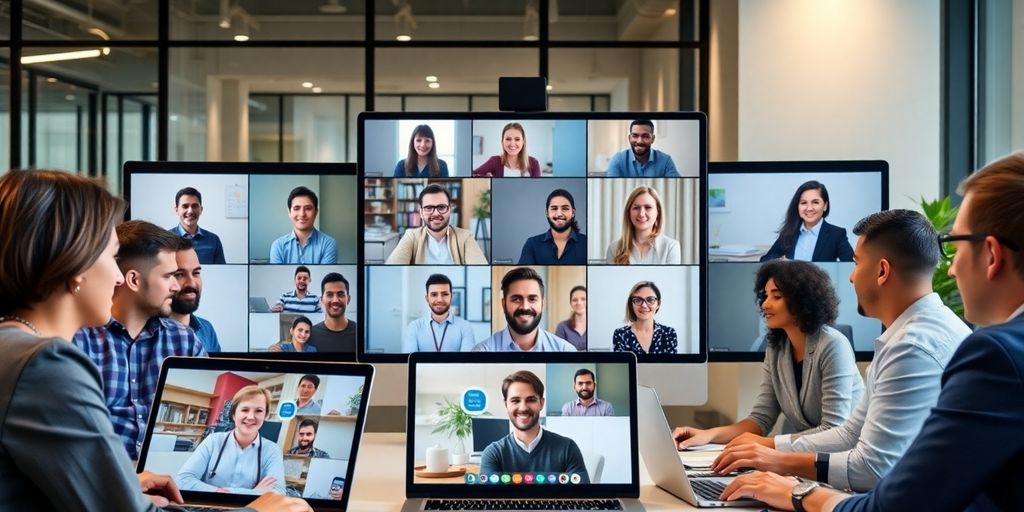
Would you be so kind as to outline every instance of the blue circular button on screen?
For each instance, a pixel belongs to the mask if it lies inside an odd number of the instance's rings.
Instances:
[[[297,410],[295,402],[291,401],[285,401],[280,404],[279,408],[278,415],[280,419],[289,419],[295,416]]]
[[[469,388],[464,391],[462,398],[462,408],[469,414],[473,415],[480,414],[486,411],[487,405],[487,396],[485,390],[478,388]]]

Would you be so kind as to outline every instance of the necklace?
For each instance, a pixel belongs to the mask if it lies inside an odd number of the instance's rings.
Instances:
[[[28,327],[36,336],[41,337],[41,334],[37,328],[32,323],[25,319],[19,316],[11,314],[11,315],[0,316],[0,323],[11,321],[18,322]]]

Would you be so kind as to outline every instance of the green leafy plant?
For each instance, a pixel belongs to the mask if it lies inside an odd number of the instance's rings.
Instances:
[[[477,219],[485,219],[490,217],[491,203],[491,189],[486,190],[481,192],[478,201],[473,210],[473,216]]]
[[[443,433],[450,438],[453,437],[459,440],[460,442],[470,435],[472,428],[471,416],[457,403],[451,401],[446,397],[443,403],[437,401],[439,421],[437,425],[432,431],[432,433]]]
[[[363,386],[359,386],[356,392],[351,395],[348,400],[349,415],[353,416],[357,414],[359,410],[361,405],[361,401],[363,390]]]
[[[938,265],[933,276],[933,289],[940,297],[943,302],[960,317],[963,318],[963,303],[954,279],[947,274],[955,251],[953,244],[947,244],[944,248]],[[919,202],[922,212],[936,230],[941,233],[946,232],[951,228],[959,208],[951,204],[950,196],[939,199],[930,201],[922,197]]]

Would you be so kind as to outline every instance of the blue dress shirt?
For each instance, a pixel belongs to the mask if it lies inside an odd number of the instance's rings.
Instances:
[[[209,321],[192,314],[190,317],[189,327],[193,330],[203,345],[207,353],[218,352],[222,351],[215,329]]]
[[[235,494],[260,494],[270,491],[275,491],[282,495],[286,494],[282,451],[277,444],[258,435],[255,441],[245,448],[240,447],[232,432],[217,432],[209,434],[200,444],[178,472],[177,478],[178,486],[182,490],[213,492],[222,487]],[[265,491],[254,489],[258,481],[269,476],[277,480],[270,489]],[[215,475],[209,477],[211,470]]]
[[[799,230],[799,234],[794,249],[793,259],[803,261],[812,261],[814,252],[818,239],[822,224],[821,219],[817,224],[809,230],[802,221]]]
[[[201,264],[226,264],[223,246],[218,236],[210,231],[198,227],[195,235],[188,233],[180,224],[168,230],[181,236],[192,240],[199,260]]]
[[[270,263],[275,264],[335,264],[337,260],[337,243],[335,239],[314,228],[304,247],[300,247],[297,237],[293,231],[275,240],[271,246]]]
[[[405,170],[405,159],[401,159],[396,165],[394,172],[393,177],[398,178],[431,178],[428,165],[418,170],[417,174],[413,176],[407,176]],[[443,159],[439,159],[439,175],[436,177],[448,178],[449,174],[447,163]]]
[[[672,158],[666,153],[651,148],[649,158],[646,164],[641,164],[637,159],[631,148],[627,148],[615,154],[611,159],[607,168],[607,177],[680,177]]]
[[[72,341],[92,360],[101,373],[105,398],[115,432],[120,436],[127,452],[133,460],[138,458],[159,378],[160,366],[165,358],[171,356],[208,356],[203,345],[190,328],[166,317],[154,317],[149,319],[136,338],[132,339],[122,323],[113,318],[104,326],[79,329]]]
[[[506,352],[523,351],[514,341],[509,331],[508,326],[506,328],[493,334],[492,336],[476,345],[472,351],[485,351]],[[531,352],[573,352],[577,351],[575,347],[567,341],[543,329],[537,328],[537,339]]]
[[[583,265],[587,263],[586,252],[586,235],[571,230],[560,259],[557,255],[557,248],[550,230],[541,234],[528,238],[522,249],[518,265],[530,265],[537,264],[541,265],[564,264]]]
[[[446,352],[471,351],[476,344],[471,325],[463,319],[450,314],[439,324],[429,315],[415,320],[410,323],[403,338],[403,352],[428,352],[435,351]],[[440,345],[439,350],[435,344]]]
[[[292,342],[288,341],[283,341],[275,344],[277,346],[281,349],[281,352],[297,352]],[[302,353],[312,353],[318,351],[315,345],[308,343],[306,343],[303,348]]]

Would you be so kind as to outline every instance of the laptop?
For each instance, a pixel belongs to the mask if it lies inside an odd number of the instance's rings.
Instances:
[[[407,499],[402,508],[404,512],[427,510],[557,510],[576,509],[644,511],[639,501],[639,462],[636,407],[636,359],[632,353],[419,353],[410,354],[405,475]],[[612,414],[593,416],[562,416],[563,406],[579,399],[574,387],[575,373],[582,369],[595,376],[597,402],[587,410]],[[479,462],[468,458],[479,437],[492,440],[481,451]],[[493,428],[503,418],[508,426],[495,440]],[[502,386],[509,378],[508,401],[504,400]],[[462,439],[452,431],[466,433]]]
[[[372,383],[373,367],[367,364],[170,357],[164,361],[137,468],[173,476],[187,504],[171,510],[230,510],[244,506],[265,491],[305,498],[316,511],[346,510],[352,486],[355,464]],[[269,407],[263,410],[269,395]]]
[[[640,450],[651,478],[657,486],[696,507],[760,507],[765,505],[755,500],[745,499],[734,501],[723,501],[719,499],[722,491],[734,477],[728,476],[714,476],[698,471],[688,474],[680,456],[669,425],[664,415],[660,401],[655,390],[645,386],[638,386],[637,393],[640,428]]]
[[[270,307],[265,297],[249,297],[249,313],[271,313]]]

